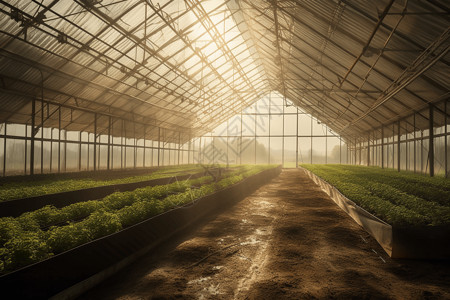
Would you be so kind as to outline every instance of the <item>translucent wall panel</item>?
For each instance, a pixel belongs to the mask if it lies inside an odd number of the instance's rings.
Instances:
[[[327,163],[336,164],[340,163],[341,161],[341,156],[342,152],[340,140],[338,137],[328,137],[327,140]]]
[[[446,137],[442,136],[434,139],[434,150],[435,148],[434,157],[434,167],[435,175],[438,176],[445,176],[445,138]]]
[[[282,136],[283,134],[283,115],[270,115],[270,135],[273,136]]]
[[[311,138],[307,137],[299,137],[298,140],[299,149],[298,150],[298,157],[299,163],[312,163],[311,148]]]
[[[255,152],[255,139],[253,138],[243,138],[242,141],[242,148],[241,152],[242,160],[241,164],[254,164],[256,159]]]
[[[268,151],[269,145],[269,138],[267,137],[258,137],[260,138],[256,138],[256,163],[259,164],[264,164],[268,163],[269,155]]]
[[[326,137],[315,137],[313,140],[313,163],[318,164],[325,164],[326,162]]]
[[[79,152],[79,144],[67,143],[66,154],[66,163],[65,167],[66,171],[76,171],[78,170]]]
[[[297,133],[297,115],[295,114],[291,115],[285,115],[284,118],[284,133],[283,135],[287,136],[291,135],[295,136]]]
[[[309,136],[311,135],[312,121],[311,117],[309,115],[305,114],[299,114],[298,128],[298,132],[300,136]]]
[[[24,168],[25,146],[25,142],[22,140],[18,140],[6,139],[6,175],[16,175],[24,173]],[[3,147],[3,143],[1,146]]]
[[[216,142],[214,148],[216,152],[224,152],[229,163],[281,163],[286,167],[295,167],[299,163],[311,163],[311,159],[315,157],[316,163],[341,162],[343,153],[341,147],[347,147],[340,140],[338,136],[331,132],[327,126],[319,122],[293,105],[289,100],[285,100],[275,93],[259,100],[254,108],[248,109],[225,122],[212,131]],[[207,147],[201,150],[204,159],[211,152]],[[228,132],[228,139],[223,136],[224,131]],[[228,127],[226,131],[223,127],[225,123]],[[203,139],[208,139],[208,135],[204,135]]]
[[[283,141],[282,137],[272,137],[270,143],[270,163],[273,164],[281,164],[282,162],[282,149]]]
[[[283,167],[288,168],[295,168],[296,166],[296,137],[285,137],[284,140],[284,163]]]

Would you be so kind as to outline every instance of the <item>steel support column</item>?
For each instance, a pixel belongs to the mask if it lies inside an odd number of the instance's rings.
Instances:
[[[398,130],[397,135],[397,171],[400,172],[401,168],[401,157],[400,152],[401,146],[400,141],[401,137],[400,130],[400,121],[398,121],[397,126]]]
[[[445,115],[445,120],[444,124],[445,128],[444,147],[444,153],[445,157],[444,161],[445,165],[445,178],[448,178],[448,136],[448,119],[447,106],[449,101],[447,100],[446,100],[444,105]]]
[[[41,133],[41,143],[40,141],[41,146],[40,155],[41,159],[40,164],[40,173],[43,174],[43,168],[44,158],[43,154],[44,146],[44,105],[43,98],[41,98],[41,123],[40,127]]]
[[[180,157],[181,141],[181,134],[179,131],[178,136],[178,161],[177,165],[180,165]]]
[[[413,124],[414,128],[413,135],[414,139],[413,143],[414,151],[413,150],[414,154],[414,173],[416,173],[416,154],[417,156],[416,149],[416,118],[416,113],[414,113],[413,116]]]
[[[30,175],[34,175],[34,167],[35,149],[35,136],[36,132],[35,123],[36,103],[36,101],[34,97],[32,100],[32,106],[31,125],[31,133],[30,152]],[[6,135],[6,129],[5,131],[5,137]],[[6,143],[6,137],[5,139],[5,145]],[[5,155],[6,157],[6,152]],[[5,169],[5,164],[4,167]]]
[[[97,169],[97,114],[94,114],[94,157],[93,159],[94,169],[92,170],[96,171]]]
[[[381,168],[384,168],[384,145],[385,147],[384,142],[384,128],[382,125],[381,130]]]
[[[157,165],[159,168],[160,164],[160,152],[161,146],[160,148],[161,142],[161,129],[162,128],[158,127],[158,150],[157,155],[158,163]]]
[[[111,130],[112,120],[111,116],[109,116],[108,125],[108,139],[107,144],[108,142],[107,151],[107,170],[110,170],[111,152]]]
[[[3,176],[6,176],[6,161],[7,152],[6,154],[7,148],[6,146],[7,142],[6,136],[7,134],[7,124],[5,121],[4,126],[4,136],[3,155]]]
[[[144,130],[143,139],[143,166],[145,169],[146,165],[146,133],[147,127],[148,126],[144,125],[144,129],[142,130]]]
[[[78,163],[78,171],[81,171],[82,154],[82,133],[80,130],[79,135],[79,146]]]
[[[61,171],[61,130],[62,126],[61,122],[62,118],[61,106],[59,106],[58,121],[58,173],[62,172]],[[81,144],[81,138],[80,140],[80,146]],[[80,133],[81,135],[81,132]]]
[[[29,139],[25,138],[25,142],[24,157],[24,175],[28,174],[27,173],[27,164],[28,144],[28,140]],[[25,125],[25,137],[28,137],[28,125]],[[3,154],[6,155],[6,153]],[[6,132],[5,133],[6,135]],[[6,143],[6,140],[5,141]]]
[[[299,119],[298,111],[298,107],[296,107],[296,168],[298,168],[298,139],[299,138],[298,135],[298,117]]]
[[[432,178],[434,175],[434,127],[433,129],[434,123],[434,107],[430,102],[429,107],[429,166],[430,166],[429,170],[429,174]]]

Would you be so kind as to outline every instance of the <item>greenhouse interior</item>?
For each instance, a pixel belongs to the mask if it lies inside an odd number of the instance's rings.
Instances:
[[[6,299],[450,299],[450,90],[450,2],[442,0],[79,0],[0,0],[0,286]]]

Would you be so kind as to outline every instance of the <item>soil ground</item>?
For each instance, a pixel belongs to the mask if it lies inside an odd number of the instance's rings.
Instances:
[[[325,299],[450,299],[450,261],[433,261],[393,260],[388,257],[374,239],[348,216],[299,169],[284,169],[280,176],[234,206],[194,228],[190,232],[182,234],[118,273],[84,295],[79,299]]]

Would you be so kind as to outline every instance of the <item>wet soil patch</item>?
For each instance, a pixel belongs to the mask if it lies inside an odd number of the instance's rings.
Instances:
[[[374,239],[348,216],[300,170],[291,169],[282,171],[280,176],[248,197],[192,230],[179,235],[159,250],[151,253],[138,262],[130,266],[81,297],[81,299],[450,299],[450,262],[393,260],[388,257]]]

